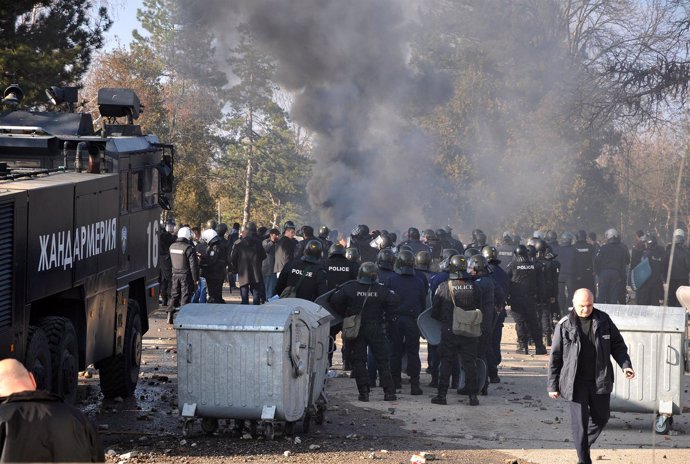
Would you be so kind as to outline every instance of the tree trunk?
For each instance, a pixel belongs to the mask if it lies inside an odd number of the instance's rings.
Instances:
[[[252,186],[253,172],[253,108],[250,106],[248,116],[248,133],[249,143],[247,164],[245,180],[245,190],[243,216],[243,225],[246,225],[250,221],[251,213],[251,204],[253,185]]]

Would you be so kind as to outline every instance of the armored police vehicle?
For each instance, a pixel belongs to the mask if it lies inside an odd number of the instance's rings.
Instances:
[[[138,380],[143,335],[148,329],[148,314],[158,306],[158,238],[161,207],[170,208],[165,193],[172,191],[174,147],[162,144],[155,136],[142,135],[141,128],[133,123],[142,107],[135,93],[126,89],[101,89],[98,94],[99,111],[106,124],[96,133],[91,114],[72,112],[77,93],[75,88],[52,88],[46,91],[55,103],[68,102],[71,112],[40,112],[19,109],[22,93],[18,85],[7,87],[0,117],[0,358],[12,357],[22,361],[35,376],[40,387],[53,391],[71,401],[76,399],[78,372],[93,363],[99,370],[102,393],[108,397],[132,395]]]

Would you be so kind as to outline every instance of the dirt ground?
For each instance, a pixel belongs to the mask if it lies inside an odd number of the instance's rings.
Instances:
[[[277,435],[274,441],[265,440],[259,432],[253,439],[247,432],[240,437],[234,435],[229,423],[223,424],[215,434],[205,435],[197,420],[189,437],[182,436],[183,421],[177,408],[176,344],[174,328],[166,323],[164,311],[157,311],[152,317],[150,330],[144,338],[140,381],[134,398],[104,400],[99,390],[97,370],[90,369],[80,379],[80,406],[99,429],[109,462],[173,462],[190,464],[224,462],[350,462],[358,460],[405,463],[415,454],[426,452],[439,461],[459,463],[533,463],[543,464],[578,462],[571,441],[570,424],[565,401],[548,399],[545,387],[548,356],[515,355],[514,325],[507,323],[504,329],[503,360],[500,372],[501,384],[490,384],[488,396],[480,396],[480,407],[470,407],[466,397],[449,392],[447,406],[432,405],[429,398],[436,392],[427,386],[422,396],[411,396],[406,380],[396,402],[384,402],[381,388],[373,389],[370,403],[359,403],[354,381],[343,371],[338,351],[333,369],[337,377],[328,380],[327,391],[330,400],[323,425],[312,425],[308,435],[298,429],[293,436]],[[593,459],[610,463],[655,463],[684,464],[690,462],[690,421],[688,395],[690,376],[683,377],[684,398],[682,404],[685,414],[675,417],[670,435],[655,435],[652,431],[653,415],[615,412],[592,452]],[[429,374],[422,374],[423,387],[431,380]],[[238,302],[235,293],[225,299]],[[424,367],[427,347],[422,345]]]

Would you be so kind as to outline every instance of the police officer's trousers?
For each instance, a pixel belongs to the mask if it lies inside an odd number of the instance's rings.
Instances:
[[[393,382],[390,369],[390,352],[389,343],[381,324],[377,322],[362,321],[358,337],[348,342],[349,347],[352,351],[352,364],[357,386],[360,393],[369,391],[369,381],[366,364],[367,360],[367,344],[371,347],[378,366],[380,381],[385,393],[395,393]]]
[[[620,285],[624,286],[622,277],[618,271],[614,269],[602,269],[599,274],[599,288],[596,303],[615,304],[619,303],[620,291]],[[625,301],[621,301],[620,303],[625,303]]]
[[[171,297],[172,275],[172,268],[170,262],[166,263],[161,263],[160,268],[160,295],[162,302],[163,306],[167,306],[170,302]]]
[[[530,297],[513,295],[511,298],[511,313],[515,321],[518,341],[525,346],[527,346],[530,335],[538,347],[542,344],[542,331],[537,316],[536,303],[534,299]]]
[[[414,381],[418,381],[420,376],[421,364],[419,355],[420,341],[420,334],[415,317],[404,315],[393,316],[392,322],[388,327],[388,332],[390,339],[392,351],[391,358],[391,372],[395,385],[399,384],[401,380],[402,363],[402,359],[405,354],[407,355],[407,375]]]
[[[574,384],[573,397],[570,406],[573,439],[577,452],[579,462],[589,464],[593,463],[590,456],[590,448],[602,432],[609,419],[610,413],[610,394],[596,394],[596,386],[593,381],[583,382],[576,379]]]
[[[440,390],[447,390],[450,385],[450,377],[454,360],[459,354],[462,361],[462,367],[465,373],[465,389],[468,394],[475,394],[478,392],[477,385],[477,356],[478,338],[474,338],[464,337],[453,334],[451,327],[443,327],[442,330],[441,342],[437,350],[440,360],[440,371],[438,385]]]
[[[181,273],[173,273],[172,284],[172,306],[176,308],[191,302],[195,291],[195,286],[191,276],[189,273],[179,274]]]

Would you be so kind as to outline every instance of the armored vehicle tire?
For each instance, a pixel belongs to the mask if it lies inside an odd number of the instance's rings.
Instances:
[[[39,325],[46,335],[51,355],[52,373],[52,391],[63,398],[66,403],[74,404],[77,398],[78,378],[79,358],[78,341],[75,328],[69,319],[62,317],[47,317],[39,320]]]
[[[101,390],[105,397],[127,397],[133,394],[137,384],[141,362],[142,342],[142,327],[139,306],[136,301],[130,300],[128,306],[123,349],[122,353],[103,360],[98,364]]]
[[[34,375],[38,389],[47,390],[51,391],[52,383],[52,374],[51,355],[48,340],[44,332],[40,327],[30,325],[27,340],[27,345],[24,363],[26,369]]]

